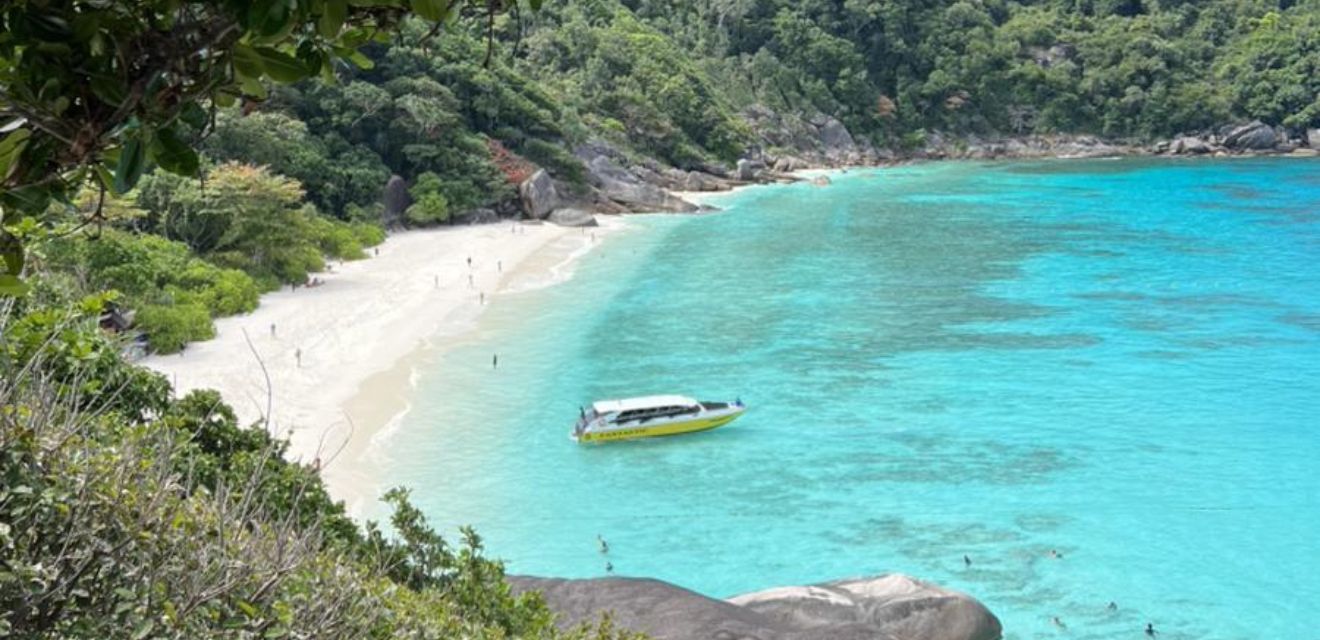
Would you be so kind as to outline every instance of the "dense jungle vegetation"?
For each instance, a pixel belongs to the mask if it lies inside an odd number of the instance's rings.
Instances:
[[[392,533],[353,523],[325,492],[314,469],[284,462],[280,439],[236,420],[221,398],[204,391],[173,399],[166,381],[123,360],[123,339],[97,327],[105,310],[128,309],[154,351],[171,352],[212,334],[211,318],[250,311],[264,290],[303,283],[330,260],[355,260],[384,238],[384,225],[435,225],[478,206],[516,213],[516,184],[538,165],[569,188],[585,189],[588,173],[572,149],[593,140],[627,155],[687,168],[726,165],[766,140],[741,114],[752,106],[794,122],[829,114],[876,148],[919,147],[927,135],[1085,133],[1141,141],[1253,118],[1296,131],[1320,126],[1320,0],[981,0],[555,0],[472,4],[439,0],[15,0],[0,7],[0,524],[0,636],[83,638],[154,637],[551,637],[551,617],[534,598],[512,596],[471,531],[454,547],[428,527],[401,491],[392,493]],[[606,626],[581,633],[607,638],[617,633]]]

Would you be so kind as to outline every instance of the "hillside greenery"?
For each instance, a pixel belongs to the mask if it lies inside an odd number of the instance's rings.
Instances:
[[[0,496],[0,636],[19,638],[508,638],[627,638],[606,623],[564,634],[554,629],[552,615],[535,595],[512,595],[500,563],[485,558],[478,534],[465,528],[453,543],[428,526],[403,489],[384,496],[393,509],[388,531],[372,522],[359,527],[326,492],[316,469],[284,460],[285,443],[267,433],[262,425],[241,425],[216,392],[198,391],[174,399],[164,378],[121,360],[118,344],[95,326],[102,297],[73,298],[40,279],[28,297],[0,302]]]

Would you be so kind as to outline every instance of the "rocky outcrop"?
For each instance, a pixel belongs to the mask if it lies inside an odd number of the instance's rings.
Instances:
[[[926,159],[942,159],[946,158],[987,160],[1005,158],[1091,158],[1133,154],[1136,150],[1129,147],[1115,145],[1095,137],[1087,135],[1056,135],[1001,138],[970,135],[965,137],[947,138],[938,132],[932,132],[927,135],[926,144],[915,153],[915,157]]]
[[[811,122],[817,129],[819,139],[827,156],[837,157],[855,150],[856,145],[852,136],[843,123],[833,117],[825,116]]]
[[[758,172],[765,169],[765,164],[762,160],[744,158],[737,161],[735,177],[739,180],[746,182],[754,181],[757,177]]]
[[[1315,128],[1313,129],[1309,129],[1306,133],[1306,145],[1313,149],[1320,149],[1320,128]]]
[[[773,168],[774,171],[784,173],[810,168],[811,164],[800,158],[793,156],[781,156],[774,161]]]
[[[1212,146],[1204,140],[1198,137],[1192,136],[1184,136],[1175,139],[1168,145],[1167,152],[1174,155],[1199,155],[1209,153],[1213,151]]]
[[[1260,121],[1256,121],[1234,128],[1224,136],[1223,145],[1230,149],[1239,151],[1248,150],[1266,150],[1273,149],[1280,141],[1279,136],[1274,129]]]
[[[620,154],[601,144],[588,144],[577,149],[575,153],[583,162],[587,170],[588,181],[599,193],[602,198],[616,203],[626,210],[636,212],[691,212],[699,209],[696,205],[674,196],[663,188],[645,180],[619,164]]]
[[[392,228],[400,226],[403,220],[403,214],[412,203],[411,198],[408,193],[407,183],[402,177],[396,174],[391,176],[387,182],[382,197],[383,206],[382,221],[385,227]]]
[[[592,213],[581,209],[573,208],[559,208],[550,213],[546,220],[551,223],[561,226],[570,227],[593,227],[598,225]]]
[[[559,199],[551,177],[544,169],[540,169],[519,185],[519,193],[524,213],[531,219],[542,219],[558,206]]]
[[[911,640],[998,640],[1003,634],[998,618],[970,596],[897,574],[841,581],[811,586],[778,588],[719,600],[653,579],[613,578],[577,580],[513,577],[509,579],[516,591],[539,590],[564,627],[592,621],[608,610],[618,625],[646,633],[658,639],[725,640],[849,640],[854,639]]]

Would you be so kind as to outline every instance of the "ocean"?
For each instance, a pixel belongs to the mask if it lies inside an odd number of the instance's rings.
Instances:
[[[836,173],[831,184],[756,187],[712,198],[720,213],[689,216],[641,215],[581,260],[572,279],[557,286],[494,299],[475,334],[428,362],[416,377],[412,405],[381,445],[388,485],[406,485],[435,525],[454,538],[457,525],[472,524],[512,573],[573,577],[605,575],[596,535],[606,538],[615,574],[661,578],[713,596],[897,571],[968,592],[1000,616],[1007,638],[1136,638],[1151,621],[1164,639],[1318,638],[1312,618],[1320,603],[1320,192],[1320,162],[1294,159],[1124,160],[950,162]],[[722,402],[740,397],[751,408],[743,418],[712,433],[581,447],[567,437],[579,407],[594,399],[674,392]]]

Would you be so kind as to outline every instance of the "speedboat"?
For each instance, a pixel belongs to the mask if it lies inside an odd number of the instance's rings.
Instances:
[[[596,401],[589,410],[580,409],[580,418],[574,426],[571,437],[580,443],[631,439],[682,434],[713,429],[729,423],[745,412],[746,408],[740,399],[733,402],[716,402],[698,401],[686,396],[672,395],[659,395],[623,399]]]

